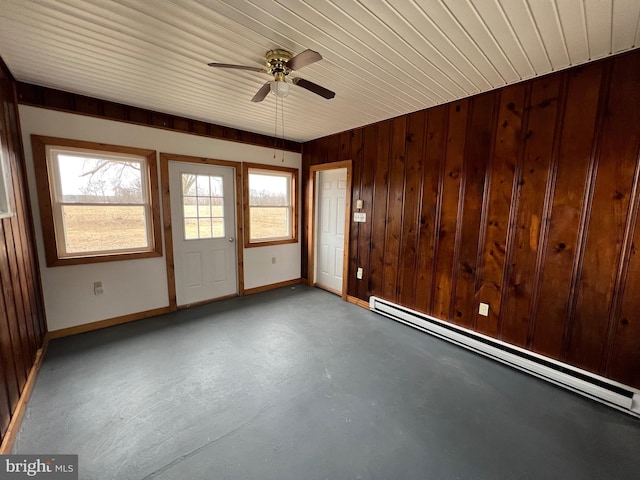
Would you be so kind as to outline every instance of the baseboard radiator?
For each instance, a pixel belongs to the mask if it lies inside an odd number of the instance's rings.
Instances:
[[[370,297],[370,310],[498,361],[577,393],[595,400],[629,414],[640,418],[640,390],[622,384],[606,378],[501,341],[459,326],[454,325],[424,314],[376,297]]]

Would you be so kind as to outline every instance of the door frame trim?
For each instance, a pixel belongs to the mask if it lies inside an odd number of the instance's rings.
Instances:
[[[244,295],[244,272],[242,238],[243,238],[242,205],[241,195],[242,191],[242,162],[231,161],[160,152],[160,168],[165,249],[169,303],[170,311],[177,311],[174,257],[173,245],[169,177],[169,160],[181,162],[234,168],[235,172],[236,229],[237,275],[238,295]]]
[[[341,296],[343,300],[347,301],[349,258],[351,205],[352,189],[352,160],[341,161],[314,165],[310,166],[307,183],[308,187],[307,192],[307,211],[305,212],[308,219],[307,253],[308,267],[307,282],[309,286],[316,286],[315,271],[315,258],[316,240],[315,236],[316,208],[316,200],[315,196],[316,190],[316,173],[320,171],[346,168],[347,172],[347,178],[345,206],[345,228],[343,256],[343,275]]]

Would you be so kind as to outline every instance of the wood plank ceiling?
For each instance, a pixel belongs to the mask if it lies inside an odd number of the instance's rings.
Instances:
[[[273,136],[275,129],[275,97],[270,95],[263,103],[254,104],[249,100],[269,77],[254,72],[212,69],[205,64],[212,61],[260,66],[268,49],[284,48],[296,53],[308,48],[319,51],[325,59],[294,73],[336,91],[336,98],[328,101],[296,86],[285,100],[284,136],[290,140],[306,141],[447,102],[635,48],[640,38],[638,0],[369,0],[352,1],[250,0],[117,0],[1,0],[0,5],[0,54],[18,80]]]

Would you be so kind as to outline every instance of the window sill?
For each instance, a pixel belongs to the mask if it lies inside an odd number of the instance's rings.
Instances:
[[[161,257],[162,253],[158,251],[146,251],[144,252],[137,252],[116,254],[92,255],[88,256],[66,257],[61,258],[56,256],[52,258],[47,257],[47,267],[55,267],[76,265],[100,263],[118,261],[123,261]]]
[[[289,238],[287,239],[268,240],[262,241],[255,241],[257,240],[249,241],[245,241],[244,248],[250,248],[261,247],[288,244],[298,243],[298,238]]]

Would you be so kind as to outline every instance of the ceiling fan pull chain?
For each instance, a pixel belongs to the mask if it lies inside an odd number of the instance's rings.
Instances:
[[[282,163],[284,163],[284,145],[285,141],[284,122],[284,109],[283,98],[280,98],[281,104],[281,113],[282,133]]]
[[[278,115],[278,97],[276,97],[275,107],[275,115],[274,136],[274,152],[273,157],[274,161],[276,159],[277,145],[277,135]]]

